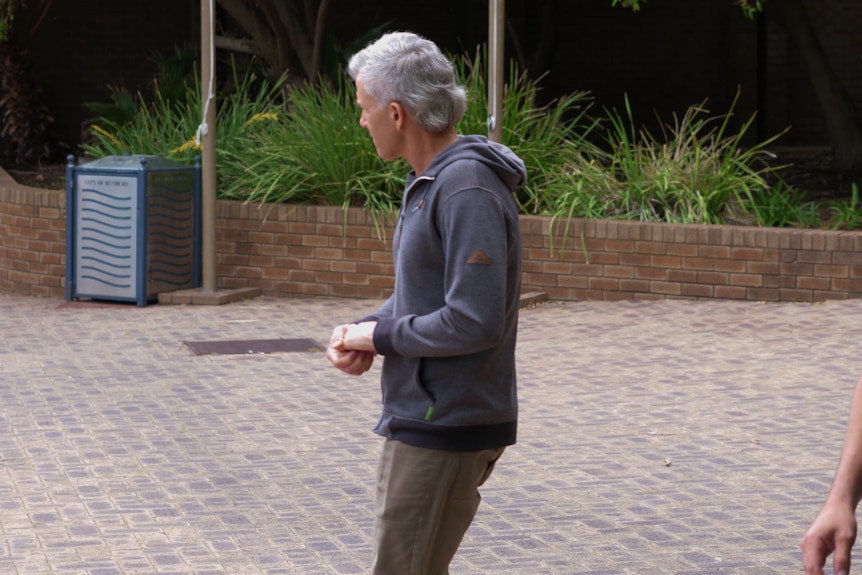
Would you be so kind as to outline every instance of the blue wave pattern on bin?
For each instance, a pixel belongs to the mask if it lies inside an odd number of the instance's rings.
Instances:
[[[87,188],[81,190],[80,200],[81,204],[80,250],[81,268],[81,278],[90,280],[116,288],[131,288],[133,279],[132,251],[135,225],[131,195],[122,195],[110,194],[100,190]]]

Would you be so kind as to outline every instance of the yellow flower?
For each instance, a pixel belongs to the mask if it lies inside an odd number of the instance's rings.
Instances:
[[[202,142],[196,145],[194,137],[192,139],[186,142],[179,147],[171,150],[170,151],[171,154],[178,154],[190,149],[195,149],[199,150],[203,148]]]
[[[252,116],[244,125],[247,126],[253,123],[262,121],[267,120],[271,120],[278,121],[278,113],[257,113]]]
[[[111,134],[99,126],[94,124],[91,126],[91,130],[108,138],[117,146],[122,146],[121,142]]]

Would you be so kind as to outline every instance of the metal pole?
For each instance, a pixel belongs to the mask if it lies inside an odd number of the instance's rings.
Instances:
[[[488,136],[489,140],[502,143],[503,139],[504,60],[505,3],[505,0],[489,0],[489,34],[488,57]]]
[[[202,153],[202,214],[201,227],[202,287],[205,292],[214,292],[216,288],[216,259],[215,254],[216,236],[215,232],[216,210],[216,113],[215,90],[214,47],[213,41],[215,16],[211,0],[201,0],[201,69],[203,122],[201,131]]]

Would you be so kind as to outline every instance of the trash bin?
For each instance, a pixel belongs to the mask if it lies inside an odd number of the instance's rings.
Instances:
[[[133,301],[142,306],[158,299],[158,293],[200,287],[200,241],[201,167],[199,157],[193,167],[155,156],[137,155],[111,156],[80,165],[75,165],[75,157],[69,155],[67,167],[66,211],[67,215],[66,279],[66,299]]]

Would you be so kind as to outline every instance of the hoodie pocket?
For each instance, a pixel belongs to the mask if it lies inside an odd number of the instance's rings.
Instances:
[[[422,376],[424,360],[419,358],[410,358],[395,356],[388,356],[385,360],[382,381],[382,393],[384,410],[393,415],[408,419],[426,421],[432,420],[436,399],[423,383]]]
[[[430,422],[432,420],[437,400],[435,396],[428,388],[426,384],[427,379],[424,376],[424,371],[428,361],[424,359],[419,359],[419,368],[416,383],[419,388],[427,399],[428,403],[423,418],[426,422]]]

